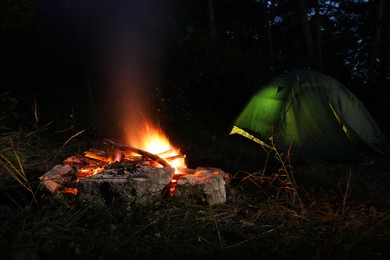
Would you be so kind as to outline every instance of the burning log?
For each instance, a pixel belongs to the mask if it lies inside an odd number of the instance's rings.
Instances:
[[[156,162],[162,166],[165,167],[171,167],[169,163],[157,155],[150,153],[141,149],[132,147],[130,146],[118,144],[108,139],[104,139],[103,142],[103,143],[111,146],[115,148],[116,149],[126,152],[132,152],[140,155],[144,157],[148,160],[151,160]]]
[[[63,193],[71,193],[76,195],[73,188],[67,189],[71,186],[76,182],[77,178],[77,171],[76,167],[73,167],[67,164],[63,165],[57,165],[51,170],[40,177],[39,178],[44,187],[49,191],[54,194]]]
[[[71,156],[63,161],[64,165],[58,165],[40,177],[41,182],[45,188],[55,195],[67,193],[77,196],[80,201],[99,201],[105,203],[111,203],[113,199],[120,198],[129,202],[139,202],[143,203],[157,196],[165,196],[168,188],[170,197],[176,197],[185,196],[194,198],[198,201],[212,205],[226,203],[226,184],[229,180],[229,175],[216,168],[201,168],[191,169],[187,168],[184,161],[185,155],[181,155],[178,151],[171,149],[155,154],[133,147],[116,143],[108,139],[104,139],[103,143],[111,147],[105,151],[94,149],[84,152],[84,156],[80,155]],[[183,163],[177,165],[178,160]],[[176,167],[171,167],[171,163]]]
[[[101,161],[97,161],[83,156],[78,155],[74,155],[74,156],[69,157],[62,162],[65,164],[67,164],[72,166],[76,166],[80,168],[82,167],[89,166],[101,166],[102,164],[102,162]]]
[[[77,195],[79,200],[85,202],[96,200],[106,203],[110,203],[115,198],[125,199],[130,202],[136,201],[142,203],[146,202],[149,199],[161,195],[161,191],[169,184],[173,177],[175,169],[166,167],[139,166],[132,162],[117,162],[108,165],[104,168],[89,166],[84,167],[80,169],[76,166],[71,166],[67,164],[61,165],[57,165],[51,170],[40,177],[42,186],[56,196],[66,193],[70,194]],[[96,172],[97,168],[101,171]]]
[[[106,163],[110,161],[110,156],[108,155],[103,151],[99,152],[89,151],[85,151],[84,154],[85,157],[93,159],[98,160],[103,163]]]

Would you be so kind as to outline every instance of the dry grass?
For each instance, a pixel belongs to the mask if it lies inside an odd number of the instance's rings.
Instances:
[[[110,205],[80,205],[73,199],[57,200],[47,197],[38,207],[21,209],[12,219],[2,215],[0,220],[8,225],[1,227],[1,234],[8,240],[1,240],[2,252],[6,252],[8,257],[16,256],[24,258],[39,258],[45,256],[53,258],[120,258],[126,256],[145,259],[161,258],[180,259],[186,257],[195,258],[226,257],[231,259],[260,258],[289,258],[298,255],[305,258],[316,259],[328,258],[343,259],[350,259],[358,257],[385,259],[388,248],[389,231],[385,229],[389,222],[389,213],[372,205],[348,203],[348,207],[341,213],[334,209],[335,206],[326,201],[307,206],[305,216],[284,204],[271,199],[265,201],[254,192],[250,196],[239,191],[234,187],[229,190],[229,199],[228,203],[211,207],[206,205],[197,204],[184,198],[176,199],[172,201],[158,200],[148,206],[127,206],[119,200]]]
[[[11,144],[13,155],[12,153],[12,158],[7,156],[0,152],[0,164],[7,174],[13,178],[13,179],[30,193],[34,202],[37,202],[35,195],[35,193],[31,187],[31,186],[28,180],[19,155],[14,146],[14,145],[11,138],[10,141],[10,146]]]
[[[291,181],[291,170],[295,168],[287,152],[274,160],[280,164],[269,161],[267,169],[245,176],[236,184],[230,185],[228,189],[228,200],[226,204],[211,206],[200,204],[183,197],[170,200],[158,199],[147,206],[129,205],[118,199],[107,205],[80,204],[74,197],[56,199],[47,194],[39,192],[37,205],[15,208],[12,202],[3,204],[4,213],[0,217],[2,221],[0,247],[5,257],[22,258],[116,258],[129,257],[147,259],[163,258],[172,259],[190,258],[195,259],[213,258],[244,259],[293,258],[298,255],[303,258],[316,259],[330,258],[339,259],[353,259],[358,258],[385,259],[388,253],[390,235],[388,227],[389,223],[389,198],[384,196],[369,199],[360,197],[356,192],[366,192],[361,185],[372,186],[366,180],[358,181],[367,173],[360,169],[317,161],[313,164],[321,169],[323,174],[333,173],[338,176],[338,183],[331,181],[332,189],[325,183],[310,183],[309,172],[295,169],[293,173],[301,178],[295,182]],[[315,178],[320,174],[315,166],[310,166],[315,172],[313,178],[318,181],[325,177]],[[305,179],[318,193],[312,192],[305,184]],[[371,179],[378,187],[377,178],[383,181],[385,176]],[[372,189],[367,195],[371,196]]]
[[[238,171],[227,189],[227,203],[214,206],[199,203],[183,197],[170,200],[157,199],[148,206],[124,203],[118,198],[109,205],[95,204],[81,204],[74,197],[54,198],[39,189],[37,178],[69,155],[85,150],[85,145],[79,141],[81,131],[71,134],[63,140],[53,144],[47,137],[49,132],[40,128],[30,132],[16,131],[3,134],[0,140],[3,166],[0,170],[1,175],[0,184],[0,259],[97,259],[114,258],[147,259],[203,259],[207,258],[246,259],[285,259],[298,257],[306,259],[388,259],[390,245],[389,188],[390,182],[389,159],[378,160],[375,166],[346,165],[315,160],[303,161],[293,156],[290,151],[282,153],[274,149],[268,151],[262,161],[263,167],[255,172]],[[220,156],[204,147],[201,148],[212,160],[231,163],[232,159]],[[227,153],[238,150],[236,146],[229,147],[225,142],[223,149]],[[10,170],[17,178],[4,178],[11,175]],[[33,193],[37,203],[31,204]],[[38,118],[38,110],[34,115]],[[215,147],[221,146],[216,142]]]

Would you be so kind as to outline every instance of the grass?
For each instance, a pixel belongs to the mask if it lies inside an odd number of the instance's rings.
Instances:
[[[20,211],[16,218],[6,221],[6,226],[2,227],[1,233],[8,240],[1,240],[2,252],[7,252],[7,257],[36,258],[50,257],[63,259],[70,258],[119,258],[126,256],[145,259],[162,258],[170,259],[216,257],[224,257],[236,259],[257,258],[289,258],[295,255],[305,258],[334,258],[342,259],[355,258],[359,256],[380,259],[384,259],[388,244],[385,240],[390,235],[384,229],[389,220],[389,215],[363,207],[354,209],[348,208],[342,215],[334,212],[323,212],[318,206],[313,208],[304,216],[282,204],[274,201],[263,201],[235,192],[227,204],[210,207],[206,205],[198,205],[184,200],[168,201],[158,201],[147,207],[137,207],[129,208],[117,201],[108,206],[97,207],[93,205],[81,206],[66,200],[60,201],[49,199],[43,202],[36,208],[27,208]]]
[[[104,259],[108,258],[153,259],[202,259],[206,258],[247,259],[286,259],[299,257],[305,259],[387,259],[389,255],[390,237],[389,160],[380,158],[374,166],[349,165],[293,156],[290,150],[283,153],[274,148],[259,156],[260,148],[252,153],[251,143],[245,152],[238,152],[236,143],[230,143],[223,137],[216,136],[212,141],[201,139],[210,136],[204,129],[200,129],[195,138],[188,137],[192,144],[189,157],[196,152],[198,159],[191,164],[206,162],[211,166],[219,167],[229,172],[236,167],[239,160],[242,170],[231,173],[234,177],[227,188],[227,203],[211,206],[195,202],[189,198],[159,199],[147,206],[129,205],[116,198],[109,206],[96,203],[85,204],[70,196],[55,198],[39,188],[37,178],[67,157],[84,150],[85,144],[78,140],[82,131],[77,132],[57,142],[52,142],[47,137],[50,130],[37,129],[28,132],[16,131],[2,135],[2,163],[0,185],[0,259]],[[247,170],[258,167],[256,171]],[[256,166],[251,164],[257,159]]]
[[[276,201],[287,199],[291,205],[295,205],[298,203],[303,214],[304,208],[298,192],[298,187],[295,180],[293,167],[291,163],[291,146],[287,151],[283,153],[279,151],[271,139],[271,146],[267,147],[262,145],[262,147],[266,153],[266,157],[263,168],[262,170],[252,173],[247,173],[243,178],[242,173],[238,172],[238,179],[242,179],[241,183],[249,181],[258,187],[269,199],[272,195],[270,193],[271,191],[277,192],[273,196]],[[271,158],[272,158],[274,162],[270,162]]]
[[[16,150],[12,141],[12,139],[10,139],[10,143],[12,148],[13,154],[13,158],[8,157],[1,153],[0,154],[0,164],[6,172],[24,188],[30,193],[35,203],[36,202],[37,202],[35,195],[35,193],[32,189],[30,184],[27,178],[20,158],[17,151]]]

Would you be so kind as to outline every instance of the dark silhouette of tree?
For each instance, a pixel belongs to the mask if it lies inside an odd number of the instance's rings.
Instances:
[[[146,54],[163,59],[163,66],[158,67],[164,89],[159,93],[164,100],[163,108],[175,115],[180,110],[184,114],[200,115],[216,113],[232,115],[242,107],[248,98],[258,87],[277,74],[297,68],[308,68],[323,72],[341,81],[364,102],[374,105],[379,100],[384,103],[389,101],[390,23],[385,17],[389,11],[389,1],[381,0],[346,1],[342,0],[291,0],[287,1],[265,0],[226,0],[222,1],[174,0],[167,1],[170,11],[163,15],[154,15],[159,9],[151,10],[154,1],[132,1],[122,8],[122,1],[113,1],[108,4],[104,1],[69,1],[30,0],[26,1],[4,1],[0,2],[1,35],[2,39],[0,50],[2,69],[0,73],[0,80],[21,91],[39,90],[46,95],[70,95],[80,97],[88,93],[85,87],[87,80],[105,85],[100,79],[108,71],[100,70],[106,65],[100,55],[102,50],[113,49],[107,42],[118,33],[126,38],[130,27],[147,36],[142,45],[153,46]],[[109,19],[128,21],[111,30]],[[146,15],[135,12],[132,6],[142,7]],[[142,27],[150,24],[159,25],[148,31]],[[46,86],[54,86],[51,92],[45,92]],[[165,42],[156,41],[163,33]],[[98,33],[112,31],[105,37]],[[69,105],[55,104],[62,107]],[[115,10],[121,15],[116,15]]]
[[[380,42],[383,38],[384,16],[384,12],[385,2],[384,0],[380,0],[378,1],[377,2],[377,14],[375,26],[375,32],[371,42],[371,49],[370,54],[368,58],[368,79],[371,83],[371,85],[376,83],[375,82],[377,77],[376,76],[376,69],[380,63],[377,61],[380,44]]]
[[[302,30],[304,38],[304,45],[306,50],[305,54],[306,60],[306,62],[309,67],[314,67],[312,68],[317,69],[317,65],[316,67],[317,62],[315,58],[314,47],[314,42],[312,33],[308,18],[306,9],[305,2],[304,0],[298,0],[298,12],[299,18],[302,28]]]
[[[210,38],[213,40],[215,40],[216,36],[216,27],[215,20],[214,9],[214,5],[213,0],[208,0],[208,12],[209,22]]]

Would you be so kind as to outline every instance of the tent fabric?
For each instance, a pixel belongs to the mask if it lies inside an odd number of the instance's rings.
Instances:
[[[336,80],[321,73],[304,70],[297,70],[277,77],[261,87],[252,97],[234,122],[234,126],[229,134],[239,134],[265,145],[272,145],[271,138],[277,149],[286,150],[291,146],[291,152],[327,159],[353,161],[362,160],[362,152],[367,151],[381,153],[377,147],[383,143],[385,138],[378,126],[362,103],[344,86]]]

